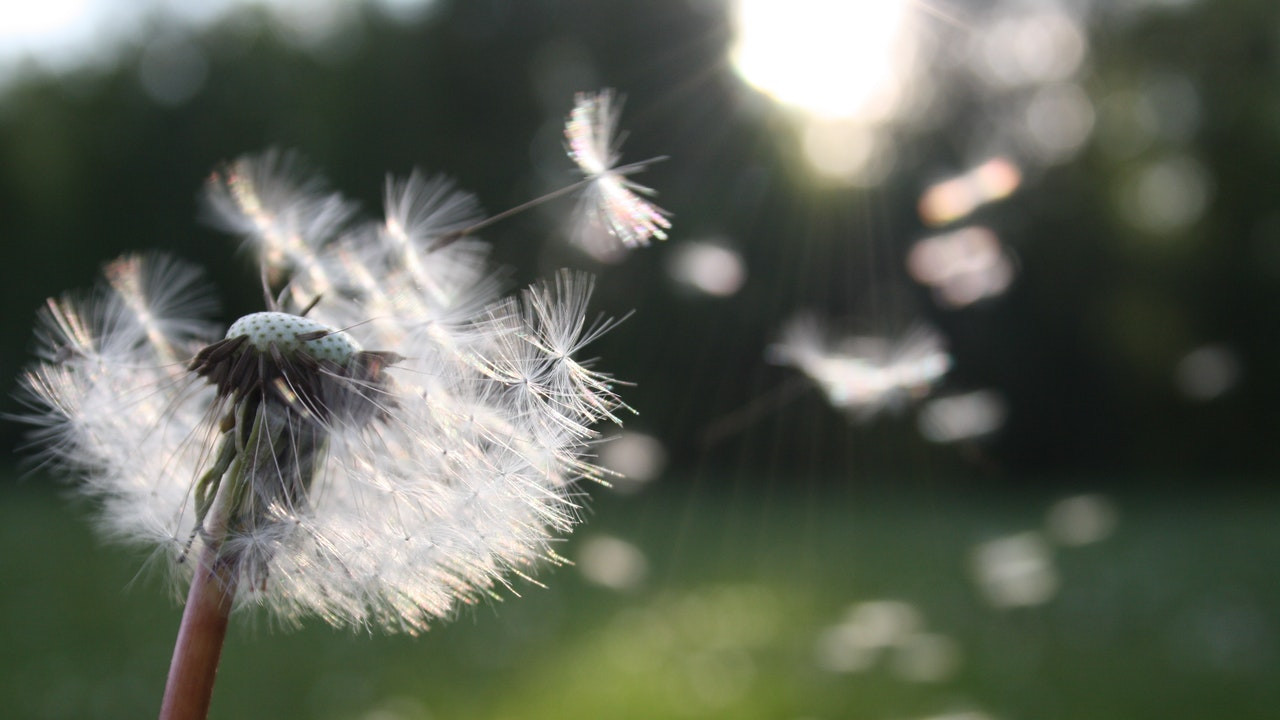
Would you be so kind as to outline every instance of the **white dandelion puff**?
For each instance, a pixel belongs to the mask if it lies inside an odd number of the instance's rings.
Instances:
[[[159,548],[179,579],[214,555],[238,606],[262,605],[286,625],[314,616],[336,625],[416,632],[460,607],[494,595],[541,562],[558,562],[551,543],[579,521],[575,482],[602,474],[586,458],[600,420],[615,419],[621,405],[612,379],[575,355],[614,323],[587,319],[590,278],[567,271],[512,298],[501,298],[479,242],[437,242],[480,215],[474,198],[421,175],[388,182],[385,220],[363,225],[354,222],[350,203],[300,175],[292,157],[273,152],[236,160],[210,179],[206,197],[219,225],[242,237],[264,266],[268,310],[237,319],[224,334],[214,329],[211,296],[195,269],[163,257],[127,257],[108,266],[107,279],[92,295],[51,300],[39,316],[39,359],[24,377],[26,415],[47,460],[78,471],[85,492],[100,502],[102,524],[113,536]]]
[[[568,154],[586,177],[587,185],[581,200],[575,237],[587,248],[604,252],[602,236],[612,238],[628,249],[648,245],[652,237],[665,241],[670,224],[666,211],[641,197],[654,195],[653,190],[628,178],[660,158],[619,167],[621,139],[616,133],[622,102],[616,101],[612,90],[606,89],[596,93],[578,93],[565,127]]]

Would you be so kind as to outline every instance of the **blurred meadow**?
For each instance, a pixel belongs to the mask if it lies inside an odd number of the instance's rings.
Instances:
[[[31,356],[33,317],[45,298],[92,285],[104,264],[127,251],[163,250],[206,268],[219,290],[224,324],[262,304],[249,256],[205,223],[196,192],[218,163],[269,147],[293,148],[373,217],[387,173],[446,173],[495,213],[576,181],[561,132],[575,92],[615,87],[623,96],[624,162],[668,156],[635,176],[672,215],[670,239],[632,250],[569,243],[573,200],[553,201],[482,232],[511,288],[569,266],[599,278],[592,309],[627,320],[591,346],[636,412],[598,448],[600,463],[625,477],[580,487],[584,523],[556,550],[572,564],[542,567],[535,578],[414,638],[334,631],[316,620],[289,631],[252,612],[233,616],[210,717],[379,720],[573,718],[775,718],[793,720],[1271,719],[1280,707],[1280,443],[1276,443],[1280,356],[1280,8],[1269,0],[956,0],[796,1],[218,0],[193,9],[158,1],[54,0],[0,11],[0,329],[0,375],[8,397]],[[27,462],[21,423],[0,423],[0,716],[19,718],[147,717],[156,714],[181,612],[180,597],[142,551],[105,542],[69,482]]]

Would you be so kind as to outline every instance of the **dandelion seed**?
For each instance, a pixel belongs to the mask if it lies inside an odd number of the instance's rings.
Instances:
[[[340,195],[327,192],[323,181],[309,173],[301,159],[295,154],[272,149],[258,156],[242,156],[211,176],[205,196],[212,221],[222,229],[242,237],[258,254],[271,282],[277,283],[286,272],[307,276],[308,282],[294,282],[296,290],[327,291],[330,287],[325,268],[314,250],[330,241],[354,213],[355,206]]]
[[[892,409],[925,396],[950,368],[951,358],[944,348],[942,338],[933,329],[917,325],[900,338],[850,337],[832,343],[815,317],[803,316],[786,325],[780,342],[770,347],[769,356],[772,362],[797,368],[822,389],[831,405],[865,422],[886,408]]]
[[[609,250],[606,238],[612,238],[626,248],[647,246],[652,238],[666,240],[671,224],[664,210],[640,197],[654,195],[652,189],[630,180],[628,176],[641,170],[660,158],[619,167],[621,138],[615,136],[621,105],[620,100],[615,104],[613,91],[608,89],[595,93],[579,93],[564,128],[569,155],[589,181],[580,204],[575,236],[583,246],[602,255]]]
[[[79,472],[85,493],[100,501],[102,524],[111,535],[158,549],[177,579],[218,572],[224,595],[238,606],[262,606],[287,626],[310,616],[337,625],[416,633],[463,606],[492,596],[541,561],[555,561],[551,540],[578,523],[574,482],[601,472],[584,459],[597,423],[623,408],[609,377],[573,357],[613,323],[585,317],[592,281],[569,271],[505,300],[499,297],[479,242],[435,242],[479,213],[475,200],[443,181],[416,175],[387,184],[386,219],[380,223],[353,223],[352,204],[299,174],[295,158],[272,152],[235,161],[209,179],[206,199],[218,225],[239,235],[257,254],[270,287],[267,310],[237,319],[224,334],[214,331],[211,296],[195,269],[165,257],[126,257],[107,266],[107,279],[93,295],[50,300],[38,323],[39,361],[24,377],[26,416],[48,460]]]

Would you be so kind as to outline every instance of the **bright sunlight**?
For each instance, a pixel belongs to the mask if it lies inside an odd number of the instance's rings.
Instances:
[[[844,118],[875,122],[891,116],[897,99],[901,78],[911,62],[912,46],[907,19],[912,4],[911,0],[877,0],[873,2],[846,2],[842,0],[798,0],[786,4],[764,0],[737,0],[735,11],[737,38],[731,55],[736,69],[747,82],[779,102],[824,118]]]

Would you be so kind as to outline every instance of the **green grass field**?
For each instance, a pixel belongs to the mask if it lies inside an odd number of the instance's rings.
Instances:
[[[999,607],[986,599],[971,570],[976,543],[1044,527],[1046,508],[1060,496],[1046,493],[988,501],[947,490],[863,493],[783,489],[713,493],[671,478],[638,496],[625,498],[594,490],[589,519],[561,553],[575,559],[582,544],[605,535],[631,542],[648,562],[643,581],[621,592],[587,581],[580,566],[544,569],[545,589],[526,584],[517,597],[464,610],[457,619],[417,638],[353,634],[313,624],[287,633],[252,615],[234,617],[213,704],[213,717],[401,720],[567,718],[1000,719],[1274,718],[1280,710],[1280,533],[1276,494],[1113,498],[1119,519],[1113,534],[1079,548],[1046,544],[1057,589],[1029,607]],[[152,718],[157,711],[180,609],[156,572],[139,572],[144,555],[97,541],[85,508],[34,480],[0,486],[0,711],[5,718]],[[850,612],[862,602],[886,601],[861,608],[887,636],[851,629]]]

